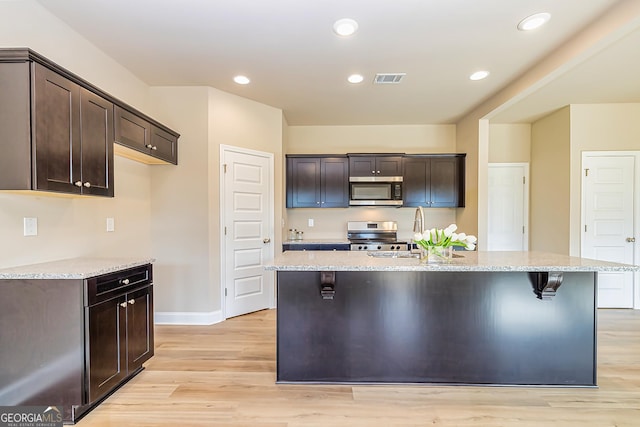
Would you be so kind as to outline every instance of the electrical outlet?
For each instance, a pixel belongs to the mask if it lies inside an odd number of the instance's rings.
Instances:
[[[310,219],[312,218],[308,219],[308,227],[314,227],[314,219]]]
[[[108,217],[110,218],[106,218],[106,231],[109,232],[114,232],[114,218]]]
[[[37,236],[38,232],[37,227],[37,218],[25,218],[27,217],[23,218],[24,228],[24,236]]]

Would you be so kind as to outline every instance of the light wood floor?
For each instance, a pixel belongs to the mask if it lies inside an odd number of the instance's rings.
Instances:
[[[275,311],[271,310],[234,318],[213,326],[156,326],[156,355],[149,361],[146,369],[79,422],[78,427],[105,426],[216,426],[237,427],[420,426],[576,426],[640,426],[640,310],[600,310],[598,322],[598,389],[566,388],[398,386],[275,385]],[[541,354],[551,365],[554,356]]]

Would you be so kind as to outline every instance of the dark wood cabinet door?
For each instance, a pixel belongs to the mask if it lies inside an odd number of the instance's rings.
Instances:
[[[464,206],[464,192],[461,186],[461,180],[464,180],[464,173],[461,163],[462,157],[435,157],[431,159],[431,207],[460,207]]]
[[[385,177],[394,176],[403,176],[403,156],[377,156],[376,159],[376,176],[387,176]]]
[[[113,104],[101,97],[85,89],[81,89],[81,108],[82,172],[83,194],[114,196],[113,159],[113,144],[114,140],[113,119]]]
[[[349,163],[347,158],[337,158],[330,157],[321,159],[321,207],[326,208],[349,207]]]
[[[403,206],[408,207],[416,206],[449,208],[456,207],[464,207],[465,155],[409,155],[404,158],[403,189]]]
[[[376,176],[376,157],[372,156],[349,156],[349,172],[350,176],[359,177],[367,177]]]
[[[92,402],[111,390],[116,386],[127,376],[126,345],[126,339],[127,303],[124,295],[86,308],[86,317],[87,327],[86,331],[87,355],[87,382],[88,402]]]
[[[405,157],[404,162],[403,189],[403,207],[409,207],[420,206],[427,207],[431,199],[431,185],[430,181],[431,173],[431,163],[429,158],[423,157]]]
[[[301,208],[320,207],[321,195],[321,180],[320,182],[321,171],[320,158],[312,157],[301,157],[297,158],[287,158],[287,208]]]
[[[171,163],[173,164],[177,164],[177,137],[164,130],[152,125],[151,142],[151,155]]]
[[[151,146],[151,124],[140,117],[118,106],[114,108],[115,114],[114,118],[115,122],[115,140],[122,145],[141,152],[148,153]]]
[[[141,367],[143,363],[149,359],[154,353],[154,347],[153,298],[153,285],[128,294],[127,295],[127,366],[130,373]]]
[[[80,108],[80,87],[76,84],[39,64],[34,64],[34,105],[35,143],[32,169],[35,174],[34,181],[34,189],[79,194],[82,188],[81,163]]]

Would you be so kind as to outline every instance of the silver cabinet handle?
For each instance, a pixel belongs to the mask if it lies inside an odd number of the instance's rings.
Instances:
[[[632,243],[636,241],[635,237],[628,237],[627,239],[626,237],[626,241],[630,243]]]
[[[73,184],[78,187],[82,187],[83,183],[81,181],[77,181]]]
[[[131,282],[130,281],[129,279],[123,279],[122,282],[122,284],[127,285]]]
[[[86,182],[83,184],[85,186],[83,187],[90,188],[91,186],[90,182]]]
[[[119,304],[121,306],[119,307],[126,308],[127,304],[126,300],[125,302],[123,302]]]
[[[135,299],[132,299],[128,300],[128,303],[131,305],[135,304]]]
[[[267,244],[270,243],[271,239],[270,241],[270,238],[264,238],[263,241],[263,243]]]

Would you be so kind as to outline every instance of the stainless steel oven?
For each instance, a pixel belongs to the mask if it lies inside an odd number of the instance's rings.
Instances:
[[[349,221],[347,224],[347,236],[350,243],[350,250],[355,251],[409,251],[409,242],[397,240],[397,223],[394,221]]]

